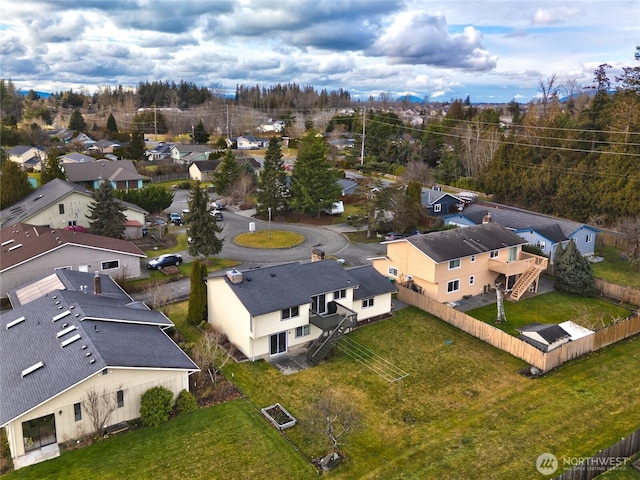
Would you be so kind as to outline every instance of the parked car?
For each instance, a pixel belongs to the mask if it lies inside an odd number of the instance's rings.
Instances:
[[[216,221],[223,221],[223,213],[219,210],[212,210],[211,209],[210,214],[215,217]]]
[[[390,232],[385,235],[384,240],[387,241],[395,240],[405,238],[405,235],[400,233],[394,232]]]
[[[181,255],[177,254],[164,254],[152,260],[150,260],[147,266],[149,270],[155,270],[170,266],[178,266],[182,263],[182,259]]]
[[[167,224],[167,222],[165,219],[158,217],[150,217],[148,218],[147,218],[146,222],[148,226],[163,226]]]
[[[178,213],[173,212],[169,214],[169,219],[172,224],[179,226],[183,225],[183,221],[182,216]]]
[[[209,207],[210,209],[219,210],[223,210],[226,208],[226,204],[220,200],[215,200],[217,201],[211,202],[209,203]]]

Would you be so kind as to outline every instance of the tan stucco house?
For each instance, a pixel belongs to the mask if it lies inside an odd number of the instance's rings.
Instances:
[[[55,179],[42,186],[14,205],[0,211],[0,226],[18,223],[23,223],[54,228],[60,228],[80,226],[89,228],[89,221],[87,216],[90,212],[89,205],[94,203],[93,193],[82,186],[59,179]],[[137,205],[127,202],[115,200],[126,208],[122,211],[127,219],[125,234],[126,239],[135,239],[143,237],[142,228],[145,223],[145,216],[149,213]]]
[[[457,301],[466,296],[479,295],[499,283],[509,291],[510,298],[517,300],[531,288],[536,289],[539,277],[547,265],[547,258],[523,252],[522,247],[527,241],[504,227],[494,223],[418,235],[386,242],[387,256],[372,259],[373,265],[378,272],[399,282],[442,303]]]
[[[198,370],[197,366],[171,339],[164,330],[174,325],[165,315],[131,299],[109,276],[65,270],[60,270],[46,278],[12,291],[10,297],[13,309],[0,315],[0,426],[6,431],[12,458],[16,468],[59,455],[58,445],[95,432],[86,400],[91,390],[107,399],[114,409],[102,428],[140,417],[140,396],[151,387],[162,386],[172,391],[175,399],[181,390],[189,388],[189,375]]]
[[[324,335],[329,336],[343,320],[348,319],[350,328],[363,321],[388,314],[392,311],[392,294],[397,291],[394,285],[368,265],[344,269],[334,260],[322,260],[314,262],[285,264],[243,271],[231,270],[223,276],[207,278],[208,307],[208,322],[223,334],[249,359],[267,358],[287,352],[290,348],[304,345]]]
[[[116,278],[135,278],[140,276],[140,259],[147,256],[135,245],[129,241],[63,229],[55,229],[20,223],[6,225],[0,229],[0,282],[1,286],[0,297],[6,297],[9,291],[19,286],[46,276],[58,269],[63,269],[106,274]]]

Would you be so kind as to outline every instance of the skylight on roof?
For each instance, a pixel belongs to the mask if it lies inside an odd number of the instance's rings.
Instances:
[[[15,245],[9,248],[8,251],[12,251],[19,248],[23,246],[22,244],[19,244]]]
[[[14,242],[15,241],[14,239],[10,239],[10,240],[5,241],[0,244],[0,246],[5,246]]]
[[[21,376],[24,377],[44,366],[44,363],[41,361],[25,369],[21,372]]]
[[[59,338],[77,329],[77,327],[73,325],[60,331],[56,333],[57,338]]]
[[[55,322],[71,314],[70,310],[67,310],[57,315],[52,318],[52,321]]]
[[[20,323],[25,321],[27,319],[23,316],[18,318],[17,319],[10,322],[6,325],[6,328],[7,330],[12,327]]]
[[[75,335],[69,338],[62,342],[61,341],[61,345],[63,348],[72,343],[80,339],[81,337],[80,333]]]

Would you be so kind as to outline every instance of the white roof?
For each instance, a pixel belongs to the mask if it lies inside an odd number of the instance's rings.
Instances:
[[[572,321],[566,321],[558,325],[565,330],[569,334],[572,341],[585,337],[594,333],[594,332],[582,326],[577,324]]]

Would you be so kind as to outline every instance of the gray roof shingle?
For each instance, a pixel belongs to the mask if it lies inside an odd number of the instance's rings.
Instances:
[[[354,300],[358,300],[388,293],[393,293],[397,292],[397,288],[386,278],[379,273],[372,265],[363,265],[345,269],[347,273],[354,279],[359,286],[354,292]]]
[[[491,223],[480,225],[412,236],[398,241],[405,241],[413,245],[437,263],[470,256],[519,245],[526,244],[526,240],[515,234],[503,226],[496,223]]]
[[[158,325],[171,326],[171,322],[159,312],[152,311],[135,302],[106,275],[101,275],[102,295],[81,292],[80,285],[93,285],[93,274],[83,272],[57,271],[58,276],[66,288],[50,292],[0,315],[0,426],[108,367],[130,367],[176,369],[194,371],[198,368]],[[40,362],[43,366],[25,375],[24,371]],[[92,319],[87,313],[100,313],[100,321]]]

